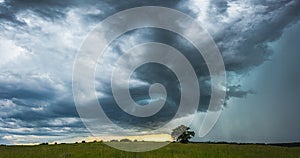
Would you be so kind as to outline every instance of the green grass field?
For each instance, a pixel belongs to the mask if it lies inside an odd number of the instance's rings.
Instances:
[[[172,143],[160,149],[148,152],[142,152],[138,153],[121,151],[110,147],[102,143],[85,143],[83,144],[68,144],[50,145],[28,146],[0,146],[0,158],[102,158],[106,157],[113,158],[188,158],[192,157],[205,158],[300,158],[300,147],[291,147],[293,148],[259,145],[242,145],[220,144],[205,144],[201,143],[195,144],[186,144]],[[136,142],[142,145],[143,142]]]

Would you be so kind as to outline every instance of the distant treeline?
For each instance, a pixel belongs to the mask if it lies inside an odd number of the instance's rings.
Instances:
[[[226,144],[241,145],[265,145],[274,146],[289,147],[300,147],[300,142],[284,143],[246,143],[230,142],[192,142],[190,143],[200,144],[198,143],[205,144]]]
[[[284,143],[245,143],[229,142],[191,142],[189,143],[196,144],[223,144],[240,145],[263,145],[271,146],[288,147],[300,147],[300,142]],[[111,140],[107,142],[139,142],[136,140],[132,141],[128,139],[123,139],[119,140]],[[47,143],[41,143],[38,145],[49,145],[49,143],[45,142]],[[93,143],[98,142],[102,143],[103,142],[102,140],[98,141],[94,140]],[[8,146],[5,144],[0,144],[0,146]],[[85,143],[87,142],[83,140],[81,143]],[[55,142],[54,145],[59,144]],[[75,142],[76,145],[79,142]],[[65,143],[59,143],[62,144],[67,144]],[[171,142],[174,143],[178,143],[176,142]],[[145,141],[140,141],[143,142]],[[71,142],[70,144],[72,144]]]

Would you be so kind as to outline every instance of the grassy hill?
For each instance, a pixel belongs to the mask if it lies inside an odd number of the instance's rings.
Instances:
[[[0,158],[101,158],[107,157],[112,158],[165,158],[189,158],[193,157],[204,158],[300,158],[300,147],[283,147],[277,146],[255,145],[246,145],[224,144],[210,144],[200,143],[186,144],[172,143],[160,149],[148,152],[135,153],[122,151],[112,148],[108,146],[103,143],[80,143],[78,144],[68,144],[48,145],[26,146],[0,146]],[[142,145],[143,142],[136,142]],[[124,145],[126,144],[124,141]]]

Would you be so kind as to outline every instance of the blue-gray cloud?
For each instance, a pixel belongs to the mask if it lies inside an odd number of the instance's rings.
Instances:
[[[146,5],[154,5],[174,8],[184,12],[196,18],[211,33],[222,53],[229,76],[228,94],[227,99],[234,97],[243,98],[249,94],[253,94],[253,90],[246,90],[235,80],[235,76],[244,74],[268,60],[272,54],[268,44],[280,37],[284,29],[300,19],[300,2],[291,0],[287,1],[214,1],[200,2],[192,0],[186,1],[98,1],[94,0],[82,1],[34,1],[19,1],[7,0],[0,4],[0,41],[5,44],[0,46],[0,57],[4,59],[0,64],[0,93],[1,123],[0,136],[7,138],[6,135],[22,135],[27,134],[38,135],[54,135],[67,135],[67,130],[82,133],[86,132],[83,125],[79,120],[72,97],[71,90],[72,65],[78,48],[85,36],[95,25],[106,17],[121,10]],[[159,81],[168,87],[169,95],[165,109],[155,116],[141,120],[124,113],[116,105],[111,95],[109,74],[108,76],[106,70],[99,70],[97,78],[98,85],[97,90],[103,96],[98,99],[104,103],[104,108],[112,120],[124,126],[130,125],[155,128],[164,124],[169,121],[176,111],[179,93],[176,78],[167,69],[157,68],[152,65],[146,65],[135,72],[134,79],[142,84],[132,85],[131,92],[134,100],[143,104],[149,98],[148,94],[149,84]],[[157,29],[143,29],[133,31],[122,36],[112,44],[112,50],[118,55],[122,54],[124,47],[130,47],[137,44],[152,41],[165,43],[173,46],[182,52],[189,60],[198,74],[201,92],[199,111],[206,111],[210,96],[210,79],[206,64],[195,48],[187,41],[176,34]],[[114,62],[115,58],[108,55],[103,64]],[[28,131],[15,131],[16,128],[28,128]],[[43,132],[43,128],[49,128],[49,132]],[[65,131],[58,131],[62,128],[69,128]]]

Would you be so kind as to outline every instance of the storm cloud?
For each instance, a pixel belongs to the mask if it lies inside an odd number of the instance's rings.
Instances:
[[[80,119],[75,107],[72,94],[72,67],[78,49],[88,33],[103,19],[119,11],[140,6],[162,6],[176,9],[185,13],[198,20],[203,27],[209,31],[222,53],[228,77],[227,94],[227,100],[234,98],[244,98],[248,95],[255,95],[255,90],[244,88],[239,81],[239,77],[246,74],[269,60],[273,53],[268,44],[280,38],[284,29],[297,22],[300,17],[300,2],[295,0],[281,1],[272,1],[268,0],[262,1],[222,1],[218,0],[204,1],[189,0],[173,1],[98,1],[94,0],[82,1],[43,1],[36,1],[6,0],[0,3],[0,59],[0,136],[4,143],[12,143],[11,135],[17,137],[23,135],[42,136],[58,136],[50,139],[65,137],[72,131],[74,135],[83,135],[88,133]],[[168,95],[166,104],[160,113],[152,117],[140,119],[127,114],[117,106],[112,96],[110,84],[110,73],[117,58],[127,49],[135,45],[147,42],[160,42],[173,46],[185,55],[196,71],[200,86],[201,96],[198,111],[206,113],[212,87],[207,66],[198,51],[185,39],[177,34],[160,29],[146,28],[128,32],[114,41],[100,63],[105,66],[105,69],[97,69],[96,76],[96,89],[101,103],[110,118],[121,126],[132,128],[156,128],[171,120],[178,106],[180,93],[177,78],[168,69],[159,65],[149,64],[141,67],[134,73],[130,90],[133,98],[137,102],[144,105],[149,99],[148,91],[151,84],[159,82],[167,87]],[[26,142],[22,137],[22,142]],[[188,25],[184,29],[188,29]]]

